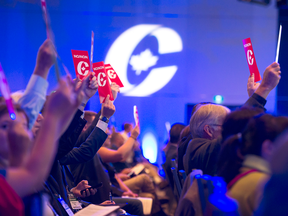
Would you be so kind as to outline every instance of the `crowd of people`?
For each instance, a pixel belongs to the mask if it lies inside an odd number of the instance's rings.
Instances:
[[[96,78],[93,72],[85,79],[72,79],[69,75],[59,81],[58,88],[47,97],[48,74],[56,59],[52,42],[48,38],[39,49],[34,71],[25,90],[12,93],[16,120],[11,119],[4,98],[0,99],[0,133],[2,146],[0,150],[0,215],[10,216],[35,215],[49,215],[70,216],[91,204],[106,206],[120,205],[121,209],[117,214],[144,215],[143,203],[136,197],[144,197],[152,199],[151,215],[239,215],[243,216],[258,215],[288,215],[285,203],[286,182],[288,175],[288,134],[286,129],[288,125],[288,118],[265,113],[266,98],[279,82],[281,73],[279,63],[273,63],[265,69],[261,84],[254,84],[254,76],[249,77],[247,86],[248,94],[247,101],[235,111],[231,111],[227,107],[211,103],[200,103],[194,106],[189,126],[179,123],[173,124],[169,132],[170,138],[164,149],[166,160],[162,166],[166,176],[159,175],[159,168],[143,157],[138,139],[140,128],[129,123],[123,124],[123,132],[117,132],[115,128],[108,126],[109,120],[116,110],[108,95],[98,112],[84,110],[89,99],[95,95],[98,87]],[[158,193],[167,189],[175,195],[166,199],[174,199],[178,208],[170,211],[163,209],[163,200]],[[112,82],[111,89],[115,100],[120,87]],[[139,170],[135,172],[136,165]]]

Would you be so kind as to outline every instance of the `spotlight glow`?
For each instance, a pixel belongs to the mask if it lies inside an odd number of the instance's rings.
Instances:
[[[222,104],[224,99],[225,98],[221,95],[215,95],[214,98],[214,102],[218,104]]]
[[[155,163],[157,159],[157,153],[158,151],[157,146],[157,142],[155,136],[151,133],[150,132],[145,134],[142,140],[142,145],[143,153],[144,157],[148,159],[150,162],[151,163]]]

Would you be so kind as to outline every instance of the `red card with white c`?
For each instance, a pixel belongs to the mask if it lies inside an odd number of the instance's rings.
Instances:
[[[96,78],[98,83],[98,91],[99,93],[100,103],[103,103],[108,94],[110,95],[110,100],[112,101],[114,100],[111,89],[106,71],[104,67],[104,63],[103,61],[101,62],[93,63],[93,70],[95,73]]]
[[[71,50],[76,74],[82,80],[89,75],[90,63],[89,58],[88,51]]]
[[[250,75],[254,74],[254,82],[257,82],[261,80],[262,79],[257,66],[255,56],[252,45],[251,40],[252,39],[248,38],[243,40],[243,44],[245,52],[248,65],[250,71]]]
[[[105,64],[105,68],[109,79],[111,80],[109,81],[116,83],[120,88],[123,87],[124,87],[124,86],[119,77],[115,71],[110,64]]]

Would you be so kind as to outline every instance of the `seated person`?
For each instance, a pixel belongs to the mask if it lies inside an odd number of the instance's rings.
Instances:
[[[228,191],[227,194],[238,201],[240,213],[241,216],[246,216],[253,215],[257,208],[261,200],[265,184],[270,179],[270,167],[268,161],[277,146],[275,145],[274,141],[278,135],[288,128],[288,117],[275,117],[269,114],[265,114],[255,117],[250,120],[246,128],[242,133],[242,135],[237,134],[227,139],[223,144],[222,150],[219,156],[220,160],[217,166],[223,168],[217,173],[224,178],[228,183],[227,187]],[[230,171],[233,166],[238,172],[231,176]],[[223,158],[227,158],[230,159],[228,163],[223,164]],[[242,166],[238,161],[242,159]]]
[[[228,108],[223,106],[210,104],[200,106],[192,116],[190,120],[190,128],[193,139],[189,143],[183,160],[185,171],[187,175],[194,169],[201,169],[204,174],[215,175],[217,169],[216,164],[220,150],[222,140],[221,135],[222,125],[226,115],[230,112]],[[266,99],[271,90],[273,90],[279,82],[280,78],[279,74],[280,70],[280,67],[278,63],[273,63],[264,70],[263,80],[259,86],[242,107],[258,107],[263,109],[266,102]]]
[[[32,142],[29,130],[28,129],[28,119],[25,113],[16,107],[16,120],[12,121],[5,104],[1,104],[1,119],[2,130],[1,134],[2,146],[0,156],[2,164],[1,180],[2,182],[4,176],[6,181],[16,193],[19,197],[24,197],[42,188],[42,185],[49,172],[57,147],[58,142],[57,141],[61,134],[66,130],[82,99],[80,92],[75,90],[69,78],[66,80],[60,80],[57,92],[51,97],[47,103],[47,118],[43,123],[43,127],[39,130],[38,137],[33,142],[33,149],[31,153],[29,150]],[[13,203],[22,206],[15,215],[24,215],[23,203],[19,202],[15,199]],[[1,214],[5,215],[9,215],[4,209],[0,209]],[[10,168],[9,161],[15,165]],[[71,98],[71,94],[75,94],[75,98]],[[20,157],[22,161],[16,158]]]
[[[185,125],[184,124],[176,123],[177,124],[173,124],[170,130],[169,134],[170,138],[166,149],[166,160],[164,164],[162,165],[165,170],[166,176],[172,189],[173,192],[174,188],[174,182],[173,175],[171,171],[172,166],[171,161],[172,159],[176,159],[177,157],[178,142],[180,141],[180,135],[181,131],[185,128]]]

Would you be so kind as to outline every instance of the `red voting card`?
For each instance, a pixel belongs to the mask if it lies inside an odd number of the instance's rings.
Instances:
[[[124,86],[119,77],[115,71],[110,64],[105,64],[105,68],[108,76],[111,81],[112,82],[116,83],[120,88],[123,87],[124,87]]]
[[[138,110],[136,105],[134,105],[133,110],[134,117],[135,123],[139,128],[140,129],[139,119]]]
[[[89,75],[90,63],[89,58],[88,51],[71,50],[72,51],[72,55],[75,69],[76,73],[76,74],[81,80],[88,76]]]
[[[250,75],[254,74],[254,82],[257,82],[261,80],[262,79],[257,66],[255,57],[251,41],[251,39],[249,38],[243,40],[243,44],[246,56],[246,57],[250,72]]]
[[[103,61],[101,62],[93,63],[93,70],[95,73],[96,78],[98,83],[98,89],[100,101],[100,103],[103,103],[108,94],[110,95],[110,100],[113,101],[114,99],[112,94],[111,89],[106,71],[104,67],[104,63]]]

